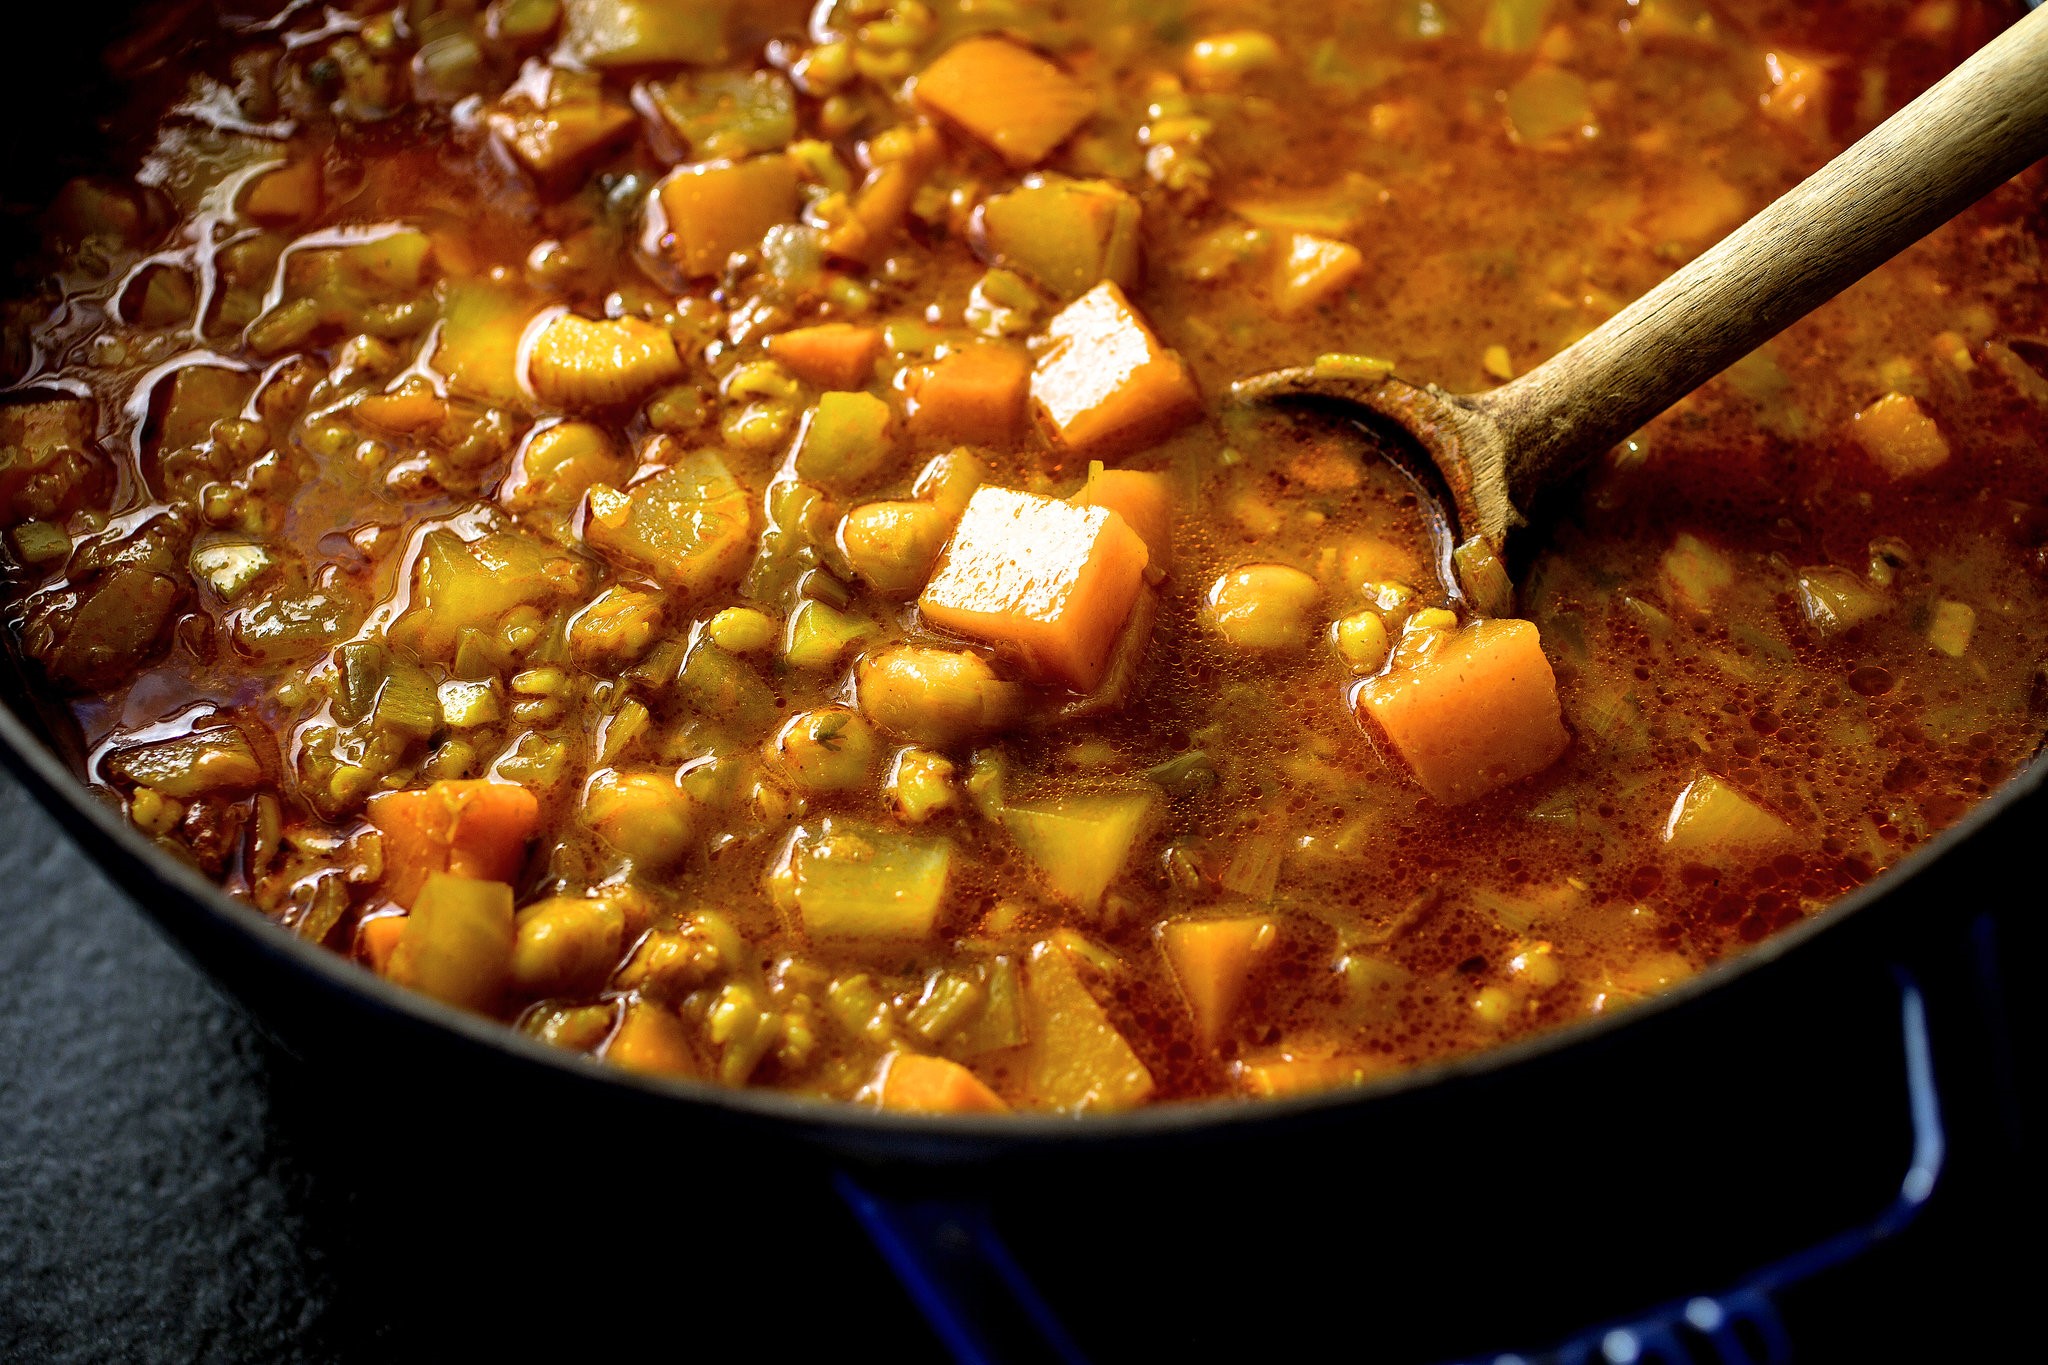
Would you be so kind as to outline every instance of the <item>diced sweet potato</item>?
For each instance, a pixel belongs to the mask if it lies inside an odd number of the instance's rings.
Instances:
[[[355,952],[359,959],[380,975],[388,975],[391,956],[404,932],[408,916],[403,914],[387,913],[367,918],[359,923],[355,939]]]
[[[895,1053],[885,1062],[878,1102],[886,1109],[922,1114],[1007,1113],[1010,1107],[974,1073],[956,1062],[942,1058],[912,1053]]]
[[[670,467],[625,492],[600,484],[591,489],[585,539],[596,550],[623,559],[665,585],[693,594],[708,593],[736,575],[746,560],[751,544],[752,507],[748,496],[714,452],[698,451],[677,458]]]
[[[527,343],[528,378],[535,396],[550,405],[579,411],[633,403],[654,389],[681,378],[685,370],[670,333],[658,324],[634,317],[591,320],[564,311],[541,323]]]
[[[907,384],[906,409],[910,433],[923,439],[1004,446],[1014,440],[1022,423],[1032,364],[1020,347],[998,343],[972,346],[956,350],[915,371]]]
[[[726,24],[735,0],[565,0],[564,47],[580,62],[598,68],[686,63],[708,65],[722,61],[726,54]]]
[[[1322,304],[1348,286],[1363,269],[1363,255],[1350,243],[1299,232],[1288,242],[1280,260],[1273,290],[1274,307],[1284,316],[1293,316]]]
[[[647,1074],[689,1076],[699,1075],[699,1066],[691,1046],[689,1032],[680,1018],[671,1009],[647,999],[630,999],[625,1006],[624,1015],[602,1053],[604,1060],[627,1069]]]
[[[306,157],[264,173],[251,183],[241,199],[241,214],[249,220],[264,227],[286,227],[311,219],[320,209],[322,193],[322,167],[318,158]]]
[[[1144,541],[1112,512],[1004,489],[984,488],[974,494],[941,563],[918,601],[922,612],[935,625],[996,646],[1016,656],[1033,678],[1087,692],[1103,679],[1111,649],[1141,590],[1148,554]]]
[[[1913,397],[1891,391],[1856,415],[1853,422],[1854,436],[1873,461],[1893,479],[1905,479],[1929,472],[1947,463],[1951,453],[1947,440]]]
[[[926,68],[914,85],[913,98],[922,109],[945,118],[1004,158],[1013,168],[1022,169],[1038,163],[1094,114],[1097,100],[1088,89],[1047,58],[1002,37],[977,36],[956,43]]]
[[[1086,483],[1071,499],[1076,505],[1105,507],[1117,513],[1147,544],[1151,569],[1160,573],[1171,572],[1174,511],[1170,481],[1162,474],[1133,470],[1108,469],[1094,462]]]
[[[380,793],[368,801],[367,816],[382,838],[384,894],[400,906],[409,906],[429,876],[440,873],[491,881],[512,882],[523,867],[527,845],[538,827],[539,813],[537,799],[522,786],[480,781],[439,781],[424,789]]]
[[[1236,1012],[1253,969],[1275,941],[1278,933],[1272,921],[1259,917],[1237,917],[1224,919],[1175,921],[1162,927],[1160,944],[1190,1010],[1198,1035],[1205,1046],[1213,1047]]]
[[[1358,693],[1358,711],[1387,741],[1434,800],[1452,804],[1465,802],[1549,767],[1566,749],[1570,739],[1563,727],[1555,680],[1535,627],[1524,620],[1494,619],[1475,622],[1411,665],[1365,683]]]
[[[1198,414],[1202,404],[1192,376],[1178,354],[1163,347],[1115,283],[1104,282],[1059,313],[1047,325],[1051,346],[1041,355],[1031,381],[1031,397],[1062,445],[1074,450],[1132,446],[1162,437]]]
[[[844,323],[829,323],[794,330],[772,336],[765,342],[768,353],[802,379],[821,388],[836,390],[859,390],[873,377],[874,367],[884,351],[884,339],[877,329]]]
[[[789,158],[778,155],[762,155],[735,162],[715,162],[681,167],[663,181],[659,193],[670,236],[668,250],[678,267],[692,277],[703,278],[721,275],[733,253],[757,249],[769,228],[794,219],[798,206],[798,175]]]

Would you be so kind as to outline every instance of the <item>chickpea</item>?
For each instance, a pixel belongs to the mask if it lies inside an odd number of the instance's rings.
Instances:
[[[890,735],[934,747],[947,747],[1001,727],[1013,716],[1019,691],[1014,684],[1001,683],[986,660],[971,652],[912,646],[900,646],[863,657],[856,673],[860,707],[875,724]]]
[[[1367,673],[1375,672],[1385,664],[1390,650],[1390,639],[1384,622],[1378,614],[1366,609],[1340,619],[1332,626],[1332,640],[1340,656],[1357,671]]]
[[[676,862],[694,846],[700,833],[702,803],[681,788],[670,774],[645,772],[629,773],[610,770],[594,775],[584,794],[584,817],[604,842],[636,863],[656,867]]]
[[[518,915],[513,960],[513,981],[518,990],[528,997],[585,996],[600,988],[616,966],[625,946],[628,919],[624,905],[614,898],[556,896],[522,909]]]
[[[791,718],[767,746],[768,756],[798,785],[815,790],[835,791],[856,788],[867,783],[878,756],[879,744],[872,727],[856,712],[843,706],[829,706],[801,713]]]
[[[706,623],[705,634],[720,648],[732,654],[745,654],[763,651],[775,644],[780,634],[779,626],[771,617],[753,608],[735,607],[721,610]]]
[[[1281,50],[1271,35],[1255,30],[1239,30],[1212,35],[1196,41],[1190,48],[1185,63],[1185,71],[1190,81],[1199,87],[1210,89],[1229,87],[1246,75],[1277,66],[1281,60]]]
[[[569,516],[594,483],[622,485],[632,476],[631,461],[619,453],[603,428],[582,422],[563,422],[535,433],[527,441],[501,491],[500,500],[510,511],[525,512],[544,510]]]
[[[889,776],[887,791],[898,814],[914,823],[921,823],[959,804],[959,790],[956,783],[957,770],[954,763],[943,755],[928,749],[912,747],[902,750],[897,756]]]
[[[924,586],[952,528],[945,514],[931,503],[907,501],[881,501],[855,507],[845,515],[838,528],[837,541],[857,575],[883,593],[900,597],[912,596]]]
[[[1231,643],[1244,648],[1273,651],[1302,648],[1310,632],[1310,614],[1322,594],[1314,578],[1301,570],[1277,564],[1254,564],[1234,569],[1216,580],[1208,596],[1209,623]]]

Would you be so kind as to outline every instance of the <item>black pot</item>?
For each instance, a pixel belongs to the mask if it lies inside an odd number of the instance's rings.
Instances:
[[[1323,1316],[1364,1293],[1410,1306],[1400,1320],[1358,1324],[1344,1336],[1387,1360],[1542,1341],[1602,1316],[1734,1341],[1734,1320],[1766,1348],[1775,1323],[1759,1297],[1904,1226],[1942,1178],[1940,1112],[1989,1112],[1977,954],[2005,911],[2040,912],[2035,857],[2048,816],[2044,758],[1902,864],[1813,918],[1635,1009],[1349,1091],[1257,1105],[1206,1101],[1101,1118],[927,1119],[608,1070],[393,986],[274,925],[147,841],[74,777],[75,737],[11,657],[0,665],[0,754],[101,866],[292,1055],[392,1112],[462,1111],[507,1124],[561,1111],[764,1180],[793,1165],[826,1165],[959,1355],[1063,1353],[991,1229],[1087,1324],[1087,1345],[1115,1357],[1156,1352],[1167,1317],[1199,1355],[1276,1350],[1279,1304],[1315,1303]],[[86,73],[115,5],[40,11],[47,42],[16,98],[28,108],[98,108]],[[32,200],[67,154],[62,140],[14,152],[8,184]]]

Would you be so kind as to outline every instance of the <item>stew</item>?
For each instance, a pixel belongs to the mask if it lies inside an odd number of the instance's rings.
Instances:
[[[1303,360],[1471,390],[1508,379],[1582,335],[1925,87],[2013,16],[1984,0],[1104,0],[363,0],[172,5],[107,56],[133,97],[111,124],[125,153],[59,192],[6,304],[0,483],[11,644],[76,718],[88,780],[144,832],[286,928],[417,990],[617,1066],[930,1112],[1078,1111],[1339,1086],[1632,1004],[1876,878],[2035,754],[2048,727],[2048,215],[2037,168],[1615,449],[1568,497],[1514,590],[1491,555],[1451,554],[1431,499],[1353,431],[1311,414],[1233,408],[1233,377]]]

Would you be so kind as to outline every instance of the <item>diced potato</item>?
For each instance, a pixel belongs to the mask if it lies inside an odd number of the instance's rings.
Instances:
[[[628,999],[623,1016],[601,1054],[607,1062],[641,1074],[695,1076],[702,1074],[686,1026],[672,1010],[652,1000]]]
[[[733,253],[757,250],[769,228],[795,220],[798,207],[798,184],[795,166],[786,156],[765,155],[734,162],[716,162],[680,167],[662,182],[659,194],[670,237],[669,253],[679,268],[695,279],[721,275]]]
[[[104,771],[174,799],[186,800],[215,791],[245,789],[261,783],[266,773],[244,731],[231,725],[114,751],[103,762]]]
[[[1852,430],[1859,445],[1884,472],[1896,480],[1925,474],[1944,465],[1950,459],[1950,446],[1933,419],[1925,414],[1914,397],[1891,391],[1854,417]]]
[[[1023,422],[1032,369],[1028,355],[1019,347],[1004,343],[988,343],[956,349],[928,364],[910,371],[906,386],[906,412],[910,432],[919,438],[999,446],[1013,443]]]
[[[1205,1046],[1214,1047],[1236,1013],[1255,966],[1277,941],[1277,929],[1271,920],[1261,917],[1235,917],[1222,919],[1180,920],[1166,924],[1160,931],[1161,948],[1188,1005],[1200,1039]]]
[[[574,410],[613,407],[636,402],[654,390],[680,380],[686,369],[669,332],[658,324],[637,318],[591,320],[563,311],[538,324],[526,344],[528,379],[535,396],[548,405]]]
[[[688,147],[689,159],[700,161],[784,149],[798,134],[798,120],[795,93],[788,79],[777,71],[708,71],[687,73],[672,81],[648,85],[648,97],[669,128]]]
[[[516,608],[548,603],[564,591],[567,562],[561,553],[539,540],[515,531],[493,532],[474,542],[464,542],[452,532],[436,529],[425,536],[418,559],[410,608],[393,624],[392,637],[429,658],[449,658],[463,633],[472,630],[495,633],[504,616]]]
[[[1158,792],[1148,789],[1139,791],[1085,794],[1032,803],[1010,803],[1002,809],[1002,823],[1023,850],[1040,869],[1055,895],[1081,911],[1091,913],[1098,909],[1110,883],[1124,870],[1132,849],[1158,807]]]
[[[1016,189],[987,198],[977,212],[976,223],[980,244],[993,264],[1021,273],[1062,301],[1075,299],[1106,279],[1128,290],[1136,285],[1139,268],[1142,210],[1138,200],[1122,187],[1108,181],[1078,181],[1055,175],[1035,176]]]
[[[168,399],[158,435],[157,449],[166,452],[196,446],[207,440],[214,424],[224,416],[239,415],[257,384],[256,375],[213,364],[190,364],[177,369],[171,380]]]
[[[1796,842],[1791,826],[1717,777],[1702,774],[1681,791],[1668,818],[1663,836],[1666,846],[1674,851],[1715,865],[1783,850]]]
[[[863,657],[856,671],[858,704],[876,726],[894,737],[937,747],[949,747],[996,731],[1015,722],[1022,709],[1025,691],[1019,685],[999,680],[987,661],[970,652],[901,644]]]
[[[1555,678],[1534,626],[1524,620],[1490,619],[1473,623],[1416,662],[1364,683],[1356,696],[1360,716],[1375,727],[1434,799],[1451,805],[1470,800],[1549,767],[1570,744],[1562,723]]]
[[[549,511],[562,516],[574,515],[592,484],[618,485],[626,482],[635,470],[631,460],[616,447],[605,427],[585,422],[562,422],[533,431],[518,453],[498,494],[500,503],[513,512]]]
[[[603,484],[591,489],[585,539],[593,548],[623,560],[664,585],[698,597],[725,587],[743,569],[751,548],[752,504],[746,492],[732,477],[716,453],[702,449],[673,457],[668,468],[622,493]],[[675,455],[665,437],[656,443],[659,456]]]
[[[482,280],[447,284],[443,302],[443,323],[429,363],[446,379],[451,390],[506,408],[524,408],[529,401],[520,381],[520,350],[523,337],[532,316],[532,307],[513,291]]]
[[[1960,658],[1967,652],[1974,632],[1976,613],[1968,604],[1947,600],[1934,603],[1926,637],[1936,650],[1953,658]]]
[[[1143,1104],[1156,1088],[1152,1076],[1085,985],[1065,948],[1050,941],[1033,948],[1026,970],[1025,999],[1028,1041],[1024,1067],[1025,1087],[1032,1104],[1062,1112],[1111,1112]]]
[[[1837,568],[1821,567],[1802,571],[1797,578],[1797,592],[1802,611],[1809,625],[1822,636],[1839,633],[1883,613],[1890,604],[1886,596],[1856,574]]]
[[[1199,414],[1202,402],[1192,377],[1178,353],[1165,349],[1116,285],[1105,281],[1057,314],[1048,325],[1049,347],[1040,355],[1030,385],[1032,399],[1062,445],[1074,450],[1135,446],[1160,438]]]
[[[663,631],[664,606],[658,594],[613,585],[575,614],[568,626],[567,641],[572,659],[596,671],[613,672],[639,659]]]
[[[596,74],[549,67],[545,80],[545,91],[537,104],[526,82],[512,88],[487,117],[492,132],[520,163],[543,180],[563,180],[586,173],[599,157],[630,135],[637,121],[632,108],[605,95],[602,81]]]
[[[777,903],[794,912],[811,939],[906,941],[931,937],[949,887],[954,847],[947,839],[893,833],[849,822],[829,821],[817,828],[798,828],[780,865],[769,873],[770,893]]]
[[[894,450],[893,415],[887,403],[866,392],[833,392],[822,395],[807,417],[795,453],[795,472],[804,481],[837,491],[857,486],[872,477],[889,459]]]
[[[929,502],[885,501],[856,506],[843,517],[837,530],[837,543],[860,578],[885,595],[906,598],[915,595],[924,585],[952,529],[952,521],[936,506]]]
[[[960,1064],[944,1058],[901,1052],[892,1054],[884,1061],[879,1092],[880,1107],[901,1112],[934,1114],[1006,1113],[1010,1107],[975,1074]]]
[[[676,64],[714,65],[726,57],[726,25],[735,0],[564,0],[565,18],[564,47],[581,63],[600,68]]]
[[[391,980],[453,1005],[481,1012],[493,1011],[511,982],[515,929],[512,888],[502,882],[436,872],[427,877],[415,899],[387,966]]]
[[[1149,556],[1144,541],[1113,512],[1002,489],[984,488],[975,493],[935,574],[919,599],[920,610],[934,624],[1014,653],[1033,677],[1086,693],[1102,681],[1114,643],[1138,596]]]
[[[263,227],[287,227],[306,221],[319,212],[322,198],[322,166],[318,158],[304,157],[267,172],[256,178],[243,193],[240,210],[243,217]]]
[[[913,99],[922,110],[945,118],[1004,158],[1015,169],[1036,165],[1094,114],[1097,101],[1089,89],[1046,58],[1004,38],[977,35],[956,43],[928,66],[914,84]]]
[[[1660,571],[1676,605],[1694,614],[1705,614],[1711,611],[1720,596],[1735,584],[1735,567],[1723,552],[1695,535],[1681,532],[1660,561]]]
[[[836,390],[859,390],[873,378],[875,367],[885,351],[885,340],[878,329],[845,323],[827,323],[776,334],[765,342],[768,353],[800,378],[818,387]]]
[[[624,901],[614,896],[553,896],[517,912],[511,983],[526,998],[590,996],[600,989],[619,963],[627,945],[628,917]]]
[[[1281,254],[1273,286],[1273,306],[1283,316],[1293,316],[1323,304],[1349,286],[1363,269],[1363,255],[1352,244],[1301,232],[1292,237]]]
[[[1171,573],[1173,532],[1175,512],[1171,481],[1163,474],[1134,470],[1105,468],[1100,462],[1092,462],[1086,483],[1069,499],[1077,505],[1105,507],[1113,511],[1145,542],[1149,555],[1149,569],[1159,574]]]

